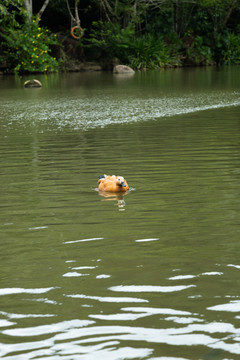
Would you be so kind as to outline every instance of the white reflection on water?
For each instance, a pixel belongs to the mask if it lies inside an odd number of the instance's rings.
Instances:
[[[54,350],[58,351],[60,355],[69,354],[74,354],[70,357],[63,358],[66,359],[78,359],[90,360],[99,359],[113,360],[126,359],[134,359],[138,358],[140,359],[150,355],[152,352],[152,350],[144,348],[137,348],[127,347],[115,348],[118,343],[117,341],[109,341],[102,344],[96,345],[91,345],[84,347],[77,345],[74,346],[73,349],[63,351],[61,345],[54,346]],[[83,356],[79,356],[79,354],[84,354]],[[105,349],[103,348],[108,347]],[[61,358],[62,360],[62,355]]]
[[[52,333],[64,331],[66,331],[73,328],[77,328],[84,327],[86,326],[94,323],[94,321],[86,320],[79,320],[75,319],[77,320],[65,321],[48,325],[37,326],[33,327],[25,328],[12,329],[3,331],[2,333],[5,334],[12,336],[18,336],[22,337],[27,336],[35,336]]]
[[[86,274],[75,272],[69,272],[64,274],[61,276],[66,277],[79,277],[84,276],[88,276],[91,274]]]
[[[37,230],[46,229],[49,227],[47,226],[41,226],[37,227],[33,227],[27,229],[29,230]]]
[[[199,275],[214,276],[223,275],[223,272],[206,272]]]
[[[186,311],[174,310],[175,309],[165,308],[161,308],[143,307],[129,307],[125,308],[120,309],[124,311],[140,312],[144,312],[152,315],[159,314],[163,314],[180,315],[191,315],[191,313]]]
[[[94,315],[90,315],[89,317],[97,319],[106,320],[119,320],[123,321],[128,320],[136,320],[136,319],[148,316],[160,314],[164,315],[168,314],[175,315],[191,315],[191,313],[186,311],[181,311],[168,308],[162,308],[140,307],[127,307],[125,308],[121,308],[122,311],[128,312],[127,314],[125,313],[114,314],[104,315],[100,314]],[[190,321],[194,323],[194,320]]]
[[[74,267],[71,269],[76,270],[81,270],[90,269],[94,269],[98,267],[96,266],[80,266],[78,267]]]
[[[48,292],[56,288],[52,287],[48,287],[50,288],[37,288],[33,289],[17,288],[4,288],[0,289],[0,296],[4,295],[17,294],[25,293],[26,294],[39,294]]]
[[[125,341],[133,341],[139,344],[164,344],[176,346],[206,346],[211,349],[215,349],[227,351],[233,354],[240,354],[240,344],[228,342],[239,338],[240,329],[236,328],[231,324],[224,322],[213,322],[201,324],[191,323],[191,320],[197,320],[194,318],[182,316],[192,314],[180,310],[143,307],[136,308],[132,307],[120,309],[126,311],[125,320],[135,320],[134,315],[141,317],[147,314],[162,314],[181,315],[179,324],[187,323],[189,325],[175,328],[152,328],[128,326],[95,326],[95,321],[77,320],[73,320],[39,326],[4,330],[2,334],[16,337],[28,337],[44,335],[45,340],[36,341],[11,344],[1,344],[0,349],[0,357],[15,351],[28,351],[24,353],[24,358],[27,360],[42,356],[52,360],[61,359],[71,360],[86,359],[98,359],[105,358],[110,360],[119,359],[120,353],[123,359],[139,358],[149,356],[154,350],[150,348],[126,347],[119,345]],[[122,314],[117,314],[106,316],[94,316],[101,320],[123,320]],[[18,360],[23,359],[21,355],[5,357],[8,360]],[[225,333],[226,337],[220,339],[211,335]],[[52,334],[57,333],[47,339],[46,338],[47,334]],[[173,315],[172,319],[176,322],[177,317]],[[189,322],[184,321],[189,318]]]
[[[131,285],[125,286],[121,285],[119,286],[114,286],[109,288],[109,290],[119,292],[145,292],[163,292],[163,293],[179,291],[193,287],[196,287],[196,285],[189,285],[183,286],[185,285],[173,286],[162,286],[142,285],[138,285],[140,286],[135,285]]]
[[[186,358],[174,357],[170,356],[172,357],[168,357],[162,356],[164,357],[151,357],[151,360],[187,360]]]
[[[130,313],[124,314],[118,313],[120,314],[115,314],[103,315],[99,314],[93,315],[89,315],[90,318],[103,320],[107,320],[116,321],[114,320],[121,321],[129,321],[136,320],[140,318],[145,317],[151,314],[142,313],[144,314],[134,314]]]
[[[172,321],[179,324],[191,324],[197,322],[203,322],[203,319],[194,318],[190,317],[174,317],[173,316],[165,318],[165,320],[170,321]]]
[[[97,275],[96,278],[97,279],[104,279],[112,277],[110,276],[112,275],[103,274],[99,274],[101,275]]]
[[[148,302],[148,300],[138,298],[126,297],[108,297],[94,296],[90,296],[81,294],[77,294],[75,295],[65,295],[66,297],[75,298],[81,298],[85,299],[96,300],[102,302],[122,303],[128,302],[139,303]]]
[[[219,311],[236,312],[240,312],[240,301],[230,301],[229,303],[223,304],[212,306],[207,308],[207,310]]]
[[[11,326],[15,324],[16,324],[16,323],[8,321],[9,320],[4,320],[0,319],[0,327],[6,327]]]
[[[158,238],[151,238],[147,239],[143,239],[135,240],[137,242],[147,242],[156,241],[160,239]]]
[[[226,266],[231,267],[233,267],[237,269],[240,269],[240,265],[229,264]]]
[[[64,242],[64,244],[69,244],[81,242],[85,242],[98,240],[102,240],[104,238],[88,238],[90,239],[85,239],[70,241]]]
[[[182,280],[195,278],[201,276],[218,276],[223,275],[223,272],[205,272],[203,273],[202,273],[198,275],[179,275],[172,277],[169,278],[169,280]]]
[[[11,319],[16,319],[33,318],[40,318],[49,317],[53,317],[56,315],[52,314],[18,314],[10,313],[2,311],[0,311],[0,314],[7,317]]]
[[[73,354],[87,354],[91,357],[95,356],[100,359],[101,351],[94,354],[94,350],[84,345],[97,346],[101,349],[105,346],[106,342],[136,341],[137,343],[162,344],[188,346],[198,345],[203,346],[207,346],[212,349],[219,349],[227,351],[234,354],[240,354],[240,344],[236,344],[228,343],[228,337],[220,340],[210,335],[216,333],[222,333],[239,335],[239,329],[236,329],[232,324],[215,322],[204,324],[192,324],[179,328],[173,328],[153,329],[140,327],[120,326],[98,326],[82,327],[88,323],[80,320],[78,324],[77,320],[55,324],[53,326],[42,326],[34,328],[30,328],[7,330],[2,333],[14,336],[31,336],[63,331],[46,340],[30,343],[27,348],[27,343],[23,344],[24,349],[35,349],[45,348],[45,355],[49,355],[51,359],[56,359],[56,355]],[[4,355],[9,351],[15,351],[11,346],[5,345],[0,351],[0,355]],[[118,350],[115,348],[106,349],[106,355],[111,359],[112,350]],[[133,354],[138,357],[137,353],[138,349],[132,348]],[[24,359],[29,359],[26,353]],[[93,342],[100,344],[96,345],[92,345]],[[149,354],[152,349],[147,349]],[[21,347],[16,350],[20,351]],[[121,349],[126,349],[122,346]]]
[[[177,275],[179,276],[170,277],[169,280],[180,280],[191,279],[197,277],[194,275]]]
[[[30,300],[36,302],[41,302],[47,304],[56,305],[60,305],[61,303],[56,302],[58,301],[47,299],[49,298],[40,298],[36,299],[28,299],[29,302]]]

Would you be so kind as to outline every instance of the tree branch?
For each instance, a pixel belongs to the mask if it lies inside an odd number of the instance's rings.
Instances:
[[[66,0],[67,8],[72,21],[73,22],[75,23],[75,19],[73,15],[72,14],[69,4],[68,0]]]
[[[109,14],[118,20],[119,20],[119,18],[112,8],[107,0],[101,0],[100,2],[105,11],[105,14],[110,22],[111,22],[110,18],[108,16],[107,12],[109,12]]]
[[[229,9],[222,23],[222,27],[226,26],[228,20],[231,15],[234,8],[237,3],[237,0],[233,0],[232,4]]]
[[[42,6],[37,15],[37,24],[38,22],[41,18],[41,17],[47,6],[50,0],[45,0]]]

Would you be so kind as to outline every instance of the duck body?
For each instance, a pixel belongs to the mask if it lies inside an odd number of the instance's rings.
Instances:
[[[121,176],[117,176],[113,175],[109,176],[110,175],[101,175],[100,177],[99,175],[98,186],[99,191],[112,192],[114,193],[119,192],[125,192],[129,190],[129,187],[126,180]]]

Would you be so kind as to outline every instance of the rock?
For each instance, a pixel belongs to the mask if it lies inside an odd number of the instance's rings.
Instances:
[[[43,87],[42,86],[42,85],[40,81],[35,79],[31,79],[33,80],[28,80],[24,82],[24,87],[29,88]]]
[[[124,65],[116,65],[115,67],[114,65],[113,73],[120,74],[134,74],[135,72],[131,67]]]

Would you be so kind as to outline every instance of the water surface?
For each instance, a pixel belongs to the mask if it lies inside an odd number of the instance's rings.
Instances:
[[[44,86],[40,89],[23,89],[24,78],[4,77],[0,78],[0,159],[1,163],[0,244],[1,273],[0,278],[0,358],[10,360],[49,359],[53,360],[132,359],[238,359],[240,352],[240,303],[239,286],[240,264],[239,258],[240,166],[239,134],[240,124],[240,68],[222,69],[182,69],[157,72],[137,73],[132,77],[123,77],[106,73],[39,76]],[[96,190],[98,175],[105,173],[125,176],[132,190],[124,196],[103,197]]]

